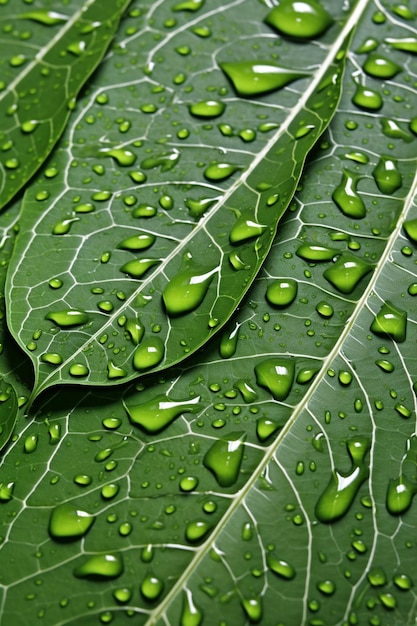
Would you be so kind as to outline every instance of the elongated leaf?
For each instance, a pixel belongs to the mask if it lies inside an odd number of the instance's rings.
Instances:
[[[112,39],[122,14],[129,2],[125,0],[104,3],[93,0],[78,0],[65,7],[53,0],[48,0],[39,7],[20,1],[12,3],[3,2],[0,11],[0,23],[2,27],[1,50],[0,101],[1,131],[0,135],[2,155],[0,162],[0,208],[7,204],[41,166],[63,132],[79,91],[101,60]]]
[[[141,374],[177,363],[200,347],[225,324],[254,279],[271,245],[279,221],[296,188],[306,154],[327,125],[338,103],[346,47],[353,21],[335,23],[320,43],[302,43],[309,67],[300,57],[300,71],[280,71],[300,50],[300,43],[282,40],[262,21],[269,12],[259,4],[236,2],[203,6],[191,21],[179,5],[167,20],[165,6],[150,3],[139,18],[134,8],[124,33],[135,33],[120,40],[81,104],[76,120],[42,176],[25,194],[20,230],[8,284],[9,326],[19,343],[34,361],[37,392],[55,383],[107,384],[125,382]],[[238,98],[229,84],[229,77],[242,92],[237,76],[247,87],[246,99]],[[148,24],[156,24],[156,43],[149,41]],[[251,17],[241,33],[241,11]],[[278,42],[280,62],[271,65]],[[240,39],[245,36],[244,67]],[[290,80],[295,82],[279,92],[275,91]],[[202,37],[209,23],[210,37]],[[32,329],[40,331],[35,342]],[[224,19],[230,26],[225,35]]]
[[[415,620],[415,533],[416,451],[415,348],[417,336],[416,293],[416,166],[413,75],[416,61],[394,46],[411,47],[416,25],[404,4],[389,9],[363,1],[352,16],[359,26],[349,54],[341,103],[328,131],[310,156],[301,183],[260,274],[223,333],[181,366],[147,376],[129,388],[48,390],[31,409],[32,420],[20,421],[1,462],[0,477],[12,496],[0,506],[3,540],[0,555],[0,614],[3,622],[22,626],[37,621],[47,625],[151,624],[212,626],[242,624],[370,625],[413,624]],[[365,75],[361,67],[371,68],[364,47],[404,69],[392,80]],[[381,111],[357,106],[357,81],[381,95]]]

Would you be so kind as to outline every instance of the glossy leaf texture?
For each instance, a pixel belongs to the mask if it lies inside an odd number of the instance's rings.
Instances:
[[[305,158],[337,109],[346,51],[354,21],[350,12],[343,12],[343,2],[333,8],[332,26],[316,41],[297,41],[279,36],[265,21],[269,8],[257,3],[236,0],[225,5],[219,2],[193,7],[150,2],[129,12],[111,52],[84,96],[71,126],[38,180],[26,191],[20,222],[21,228],[8,278],[9,326],[14,336],[35,363],[36,393],[56,383],[117,384],[182,361],[200,347],[227,322],[255,277],[272,244],[278,224],[295,191]]]
[[[296,194],[282,220],[270,252],[256,280],[223,331],[182,365],[146,375],[127,388],[51,388],[36,400],[25,419],[20,419],[2,458],[0,477],[2,545],[0,551],[0,614],[4,623],[85,626],[140,624],[164,626],[275,625],[335,626],[413,624],[416,616],[415,601],[416,386],[417,292],[416,149],[415,92],[416,62],[409,50],[416,35],[416,16],[403,5],[384,7],[378,2],[358,3],[358,27],[349,53],[340,105],[327,131],[310,154]],[[377,55],[401,68],[391,78]],[[374,66],[383,67],[384,76],[371,76]],[[179,5],[197,8],[203,3],[188,1]]]
[[[0,26],[2,34],[0,42],[1,59],[0,88],[1,149],[0,166],[0,208],[4,207],[28,181],[44,162],[64,130],[69,117],[76,104],[76,98],[84,84],[102,59],[117,29],[121,16],[128,5],[128,0],[104,3],[94,0],[75,0],[68,4],[52,0],[33,4],[19,0],[15,2],[2,2],[0,9]]]

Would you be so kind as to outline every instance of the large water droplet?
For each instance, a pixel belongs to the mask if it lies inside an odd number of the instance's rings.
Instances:
[[[295,367],[294,360],[287,358],[280,358],[278,357],[265,360],[255,366],[255,371],[257,383],[269,390],[275,399],[281,401],[286,399],[290,392],[294,380],[295,372]]]
[[[145,330],[144,326],[138,318],[129,318],[124,325],[124,328],[128,334],[131,340],[135,345],[139,344],[143,337]]]
[[[272,305],[278,307],[285,307],[290,305],[295,299],[297,294],[298,288],[297,282],[292,279],[278,279],[268,286],[265,296],[268,302]]]
[[[168,152],[163,152],[147,158],[141,162],[141,167],[146,170],[155,168],[159,167],[163,173],[164,172],[172,170],[178,162],[180,158],[180,153],[176,148]]]
[[[241,599],[242,606],[246,615],[250,622],[256,624],[262,621],[263,614],[262,601],[261,597],[256,598],[252,597],[252,598]]]
[[[355,93],[352,98],[352,102],[358,107],[365,110],[374,111],[378,111],[383,105],[383,100],[381,94],[375,90],[369,88],[362,85],[357,85]]]
[[[240,324],[236,322],[236,324],[234,328],[231,332],[227,331],[222,335],[219,348],[220,356],[223,358],[231,358],[236,352],[239,335]]]
[[[356,219],[364,218],[366,214],[366,208],[364,202],[357,192],[356,188],[359,178],[356,174],[344,169],[341,182],[332,194],[332,198],[344,215]]]
[[[52,510],[49,522],[49,533],[54,539],[63,540],[67,540],[76,539],[85,535],[92,525],[95,519],[95,516],[77,508],[73,505],[69,503],[64,503],[56,507]]]
[[[120,271],[127,274],[132,278],[141,279],[146,273],[150,268],[160,263],[160,259],[144,258],[136,259],[129,261],[120,267]]]
[[[136,160],[136,155],[129,150],[125,149],[104,149],[100,151],[109,156],[113,157],[120,166],[129,166],[133,165]]]
[[[199,543],[205,538],[212,528],[212,524],[204,520],[196,520],[189,523],[186,528],[185,535],[188,542],[195,543]]]
[[[386,501],[386,505],[389,512],[393,515],[403,515],[410,507],[414,496],[417,492],[417,485],[408,480],[405,476],[399,476],[398,478],[389,480]]]
[[[404,52],[408,52],[413,54],[417,54],[417,37],[407,37],[405,38],[386,38],[384,43],[388,43],[392,48],[400,50]]]
[[[200,626],[203,622],[203,613],[201,609],[196,605],[192,594],[190,590],[184,588],[182,611],[181,617],[180,626]]]
[[[79,578],[86,578],[96,580],[106,580],[116,578],[122,574],[124,567],[121,554],[117,553],[108,553],[106,554],[98,554],[90,557],[80,565],[74,569],[74,575]]]
[[[363,66],[364,71],[369,75],[375,78],[388,79],[392,78],[398,74],[402,69],[398,64],[391,60],[376,53],[370,53],[367,58]]]
[[[172,10],[176,12],[183,11],[189,11],[194,12],[198,10],[204,5],[205,1],[206,0],[183,0],[183,1],[175,5],[174,6]]]
[[[413,141],[413,136],[401,127],[396,120],[391,119],[387,118],[382,118],[381,123],[382,131],[387,137],[395,139],[401,139],[407,143]]]
[[[133,236],[127,238],[120,242],[117,247],[120,249],[135,251],[142,250],[149,248],[154,242],[156,238],[154,235],[147,233],[143,232],[139,232]]]
[[[207,100],[194,103],[189,106],[190,113],[196,117],[209,118],[213,118],[218,117],[224,113],[226,106],[223,102],[214,100]]]
[[[403,227],[406,234],[409,238],[409,239],[415,243],[417,243],[417,217],[416,219],[408,220],[404,222]]]
[[[242,432],[231,433],[224,439],[220,439],[214,442],[207,452],[204,458],[203,463],[214,475],[218,483],[223,487],[229,487],[237,481],[243,456],[244,448],[244,442],[246,438],[246,433]]]
[[[275,90],[279,89],[296,80],[310,75],[305,72],[298,72],[269,62],[253,61],[242,61],[240,62],[228,62],[219,64],[221,68],[231,81],[238,95],[247,97],[259,95]]]
[[[266,17],[265,21],[280,33],[296,39],[304,40],[313,38],[319,36],[325,32],[333,22],[332,18],[319,2],[315,0],[281,0],[278,6],[274,7]]]
[[[53,321],[55,324],[61,328],[69,328],[75,326],[86,324],[88,321],[88,316],[84,311],[72,309],[68,309],[66,310],[52,312],[48,313],[45,317],[45,319]]]
[[[339,251],[328,247],[316,244],[305,244],[301,246],[296,250],[297,257],[298,256],[309,262],[319,262],[328,261],[332,259]]]
[[[50,26],[62,23],[68,21],[68,16],[58,13],[58,12],[39,9],[39,10],[30,11],[26,13],[20,14],[19,17],[25,19],[29,19],[44,25]]]
[[[294,578],[296,574],[294,567],[287,562],[279,559],[272,554],[268,553],[266,559],[268,567],[272,571],[280,577],[285,579],[290,580]]]
[[[367,438],[356,436],[347,441],[346,446],[352,462],[352,469],[347,473],[342,473],[337,470],[334,471],[327,487],[320,497],[316,505],[315,512],[318,519],[323,522],[330,523],[342,517],[349,509],[360,487],[369,475],[369,469],[367,465],[364,461],[367,453],[370,447],[370,442]]]
[[[404,342],[406,338],[407,316],[406,312],[397,307],[389,301],[383,304],[380,310],[376,315],[371,325],[370,330],[375,333],[382,336],[389,337],[398,343]]]
[[[171,279],[165,288],[162,295],[164,304],[167,312],[170,316],[176,316],[185,314],[194,310],[201,304],[207,292],[213,278],[218,269],[199,268],[199,270],[189,269],[180,272]]]
[[[243,379],[239,379],[234,383],[234,387],[240,392],[245,402],[249,404],[257,400],[258,399],[258,395],[249,382]]]
[[[266,417],[262,417],[257,420],[256,425],[256,432],[257,436],[261,442],[265,441],[273,434],[282,428],[282,424],[276,421]]]
[[[144,340],[136,349],[133,358],[133,365],[138,371],[145,370],[158,365],[163,359],[165,351],[164,343],[160,338],[155,336]]]
[[[200,397],[198,396],[189,400],[178,401],[174,401],[164,395],[160,395],[150,401],[134,405],[127,405],[126,408],[131,422],[140,426],[147,432],[151,434],[159,432],[170,424],[180,415],[184,413],[195,413],[199,411],[200,407]]]
[[[258,223],[252,215],[242,214],[237,220],[233,226],[228,238],[232,244],[239,244],[261,235],[268,226]]]
[[[149,601],[152,602],[156,601],[161,595],[163,591],[164,587],[163,581],[157,577],[150,573],[145,576],[142,582],[140,588],[141,593],[144,598]]]
[[[379,190],[383,193],[388,194],[392,194],[402,186],[402,177],[399,171],[398,171],[395,159],[388,156],[381,156],[379,161],[372,173]]]
[[[326,269],[323,275],[332,285],[342,293],[349,294],[353,291],[363,277],[374,269],[374,265],[368,263],[354,256],[346,254],[342,254],[330,268]]]
[[[237,171],[243,169],[242,167],[234,164],[223,162],[212,162],[204,171],[204,175],[209,181],[218,182],[224,181],[234,174]]]

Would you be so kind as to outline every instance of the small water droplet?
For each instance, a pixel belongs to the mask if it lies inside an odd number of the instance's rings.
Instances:
[[[187,540],[192,543],[198,543],[205,538],[212,528],[212,524],[204,520],[195,520],[187,525],[185,532],[185,536]]]
[[[263,614],[262,601],[261,597],[256,598],[252,596],[252,598],[241,599],[242,606],[245,613],[250,622],[256,624],[262,621]]]
[[[278,307],[285,307],[290,305],[295,299],[297,294],[298,288],[297,282],[292,279],[278,279],[268,286],[265,296],[268,302],[272,305]]]
[[[118,165],[126,167],[126,166],[130,166],[134,164],[137,158],[135,154],[129,150],[125,149],[104,149],[100,151],[100,152],[115,159]]]
[[[382,118],[381,123],[382,131],[387,137],[395,139],[401,139],[407,143],[413,141],[413,136],[403,129],[395,120],[387,118]]]
[[[356,174],[344,169],[341,182],[332,194],[332,198],[344,215],[356,219],[360,219],[366,216],[366,208],[364,202],[357,192],[356,189],[359,178]]]
[[[136,370],[141,371],[159,365],[163,359],[165,351],[165,347],[163,341],[158,337],[154,336],[144,340],[144,341],[137,346],[133,358],[133,364]]]
[[[244,442],[247,435],[243,432],[229,433],[226,438],[215,441],[204,456],[203,462],[206,468],[212,472],[220,486],[225,487],[229,487],[235,483],[238,479],[244,450]]]
[[[390,79],[396,76],[402,69],[398,64],[391,60],[376,53],[370,53],[367,58],[363,66],[364,71],[369,75],[375,78]]]
[[[323,274],[324,278],[330,282],[339,292],[346,294],[350,294],[355,288],[363,277],[374,269],[375,266],[351,255],[346,254],[342,254],[330,268],[326,269]]]
[[[189,109],[191,114],[197,117],[206,118],[215,118],[221,116],[225,110],[226,106],[223,102],[214,100],[206,100],[204,101],[200,101],[189,105]]]
[[[42,362],[47,363],[53,365],[59,365],[63,362],[63,358],[60,354],[56,353],[43,353],[40,358]]]
[[[274,7],[268,14],[265,19],[266,23],[277,30],[281,34],[288,36],[295,39],[304,40],[314,38],[323,34],[330,26],[333,22],[333,19],[320,3],[315,0],[305,0],[301,1],[289,0],[281,0],[278,6]]]
[[[364,461],[367,453],[370,447],[370,441],[366,438],[358,436],[349,439],[346,443],[346,447],[352,462],[352,468],[349,473],[343,474],[337,470],[334,471],[328,485],[320,497],[316,505],[315,511],[317,517],[321,522],[330,523],[335,521],[344,515],[350,507],[360,487],[367,478],[369,474],[369,470]]]
[[[15,482],[11,481],[6,483],[1,482],[0,485],[0,503],[4,503],[8,502],[12,499],[13,495],[13,491],[15,486]]]
[[[137,279],[141,279],[146,273],[152,267],[160,263],[160,259],[150,258],[142,258],[129,261],[119,268],[121,272],[126,274],[133,278]]]
[[[183,11],[189,11],[194,12],[200,9],[204,5],[205,1],[206,0],[183,0],[183,1],[175,5],[174,6],[172,10],[176,12]]]
[[[255,237],[258,237],[266,230],[267,226],[259,223],[256,220],[252,215],[242,214],[237,220],[233,226],[228,238],[232,244],[239,244],[247,241]]]
[[[88,321],[88,316],[84,311],[72,309],[68,309],[66,310],[52,312],[48,313],[45,317],[45,319],[53,321],[55,324],[61,328],[72,328],[70,327],[86,324]]]
[[[403,227],[405,232],[408,237],[413,243],[417,243],[417,219],[411,219],[413,220],[408,220],[404,222]]]
[[[113,596],[116,601],[120,604],[126,604],[130,602],[132,595],[132,590],[129,588],[125,587],[123,588],[119,588],[114,590],[113,592]]]
[[[32,20],[41,24],[45,25],[50,26],[62,23],[68,20],[68,16],[58,13],[58,12],[39,9],[37,10],[31,11],[19,15],[20,18]]]
[[[204,175],[207,180],[215,182],[220,182],[225,180],[232,176],[235,172],[243,169],[241,166],[229,163],[223,162],[212,162],[204,171]]]
[[[213,278],[219,268],[210,269],[206,268],[191,268],[180,272],[173,277],[168,283],[165,288],[162,295],[163,301],[168,315],[173,316],[183,315],[196,309],[202,302],[207,293],[208,289]]]
[[[295,577],[296,573],[294,567],[287,562],[279,559],[272,554],[268,553],[266,558],[267,564],[270,570],[280,577],[286,580],[291,580]]]
[[[236,352],[239,335],[240,324],[236,322],[234,329],[231,332],[227,331],[223,333],[221,339],[219,349],[220,356],[223,358],[231,358]]]
[[[324,595],[328,596],[333,595],[333,594],[336,590],[336,586],[335,585],[332,581],[328,580],[323,580],[325,581],[319,581],[317,584],[317,589]]]
[[[105,554],[97,554],[90,557],[74,569],[74,575],[79,578],[85,578],[95,580],[107,580],[117,578],[123,573],[124,567],[121,554],[117,553],[109,553]]]
[[[79,538],[85,535],[91,527],[95,520],[95,516],[87,512],[77,508],[72,504],[68,503],[64,503],[55,507],[51,513],[49,523],[49,532],[52,538],[59,540],[70,540]]]
[[[76,218],[67,218],[62,220],[54,225],[52,229],[52,234],[55,235],[64,235],[68,233],[71,229],[71,228],[74,223],[79,221],[79,218],[75,217]]]
[[[258,399],[258,395],[249,382],[243,379],[239,379],[234,383],[234,387],[240,392],[245,402],[245,403],[249,404],[256,401]]]
[[[150,573],[148,573],[143,580],[140,587],[140,591],[143,597],[147,600],[153,602],[157,600],[161,595],[163,591],[164,587],[163,581],[154,575]]]
[[[395,585],[400,589],[406,591],[412,588],[413,586],[413,582],[410,577],[405,574],[396,574],[393,579]]]
[[[307,72],[299,72],[271,63],[256,61],[242,61],[240,62],[230,62],[220,63],[220,67],[232,83],[238,95],[246,97],[255,96],[279,89],[294,81],[309,75]]]
[[[373,567],[367,574],[368,582],[374,587],[384,586],[387,582],[387,578],[385,572],[379,567]]]
[[[135,251],[148,249],[155,242],[156,238],[154,235],[148,233],[142,232],[138,232],[138,233],[121,241],[117,247],[120,249]]]
[[[415,37],[395,38],[391,38],[387,37],[384,41],[389,44],[392,48],[413,54],[417,54],[417,38]]]
[[[383,104],[383,100],[381,94],[377,91],[361,85],[357,85],[355,93],[352,98],[352,102],[358,107],[365,110],[373,111],[377,111],[382,108]]]
[[[406,338],[407,314],[389,301],[383,304],[380,310],[376,315],[371,325],[370,330],[378,335],[389,337],[398,343],[404,342]]]
[[[183,400],[175,401],[164,395],[158,395],[156,398],[140,404],[126,405],[127,412],[132,423],[140,426],[147,432],[151,434],[159,432],[170,424],[180,415],[184,413],[197,413],[200,409],[200,397],[197,396],[189,400]]]
[[[175,167],[178,162],[180,158],[180,152],[176,149],[172,149],[171,151],[167,152],[158,153],[151,157],[144,159],[141,163],[141,168],[146,170],[160,167],[161,172],[166,172],[171,170]]]
[[[295,372],[295,367],[294,360],[287,358],[272,358],[261,362],[255,366],[256,381],[259,385],[268,389],[276,400],[281,401],[286,399],[290,392],[294,380]]]
[[[299,257],[307,261],[312,262],[319,262],[328,261],[332,259],[339,251],[328,247],[316,244],[304,244],[297,248],[296,253]]]
[[[195,602],[191,591],[184,588],[182,610],[181,617],[180,626],[201,626],[204,616],[202,610],[197,606]]]

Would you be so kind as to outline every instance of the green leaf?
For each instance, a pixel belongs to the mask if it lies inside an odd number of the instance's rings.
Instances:
[[[304,43],[303,52],[309,55],[308,72],[300,59],[301,72],[271,76],[256,61],[245,61],[246,99],[237,98],[227,79],[242,74],[241,59],[241,3],[233,1],[223,12],[208,6],[191,25],[181,9],[166,18],[166,7],[155,7],[153,2],[137,16],[134,9],[111,53],[80,103],[77,116],[42,175],[26,192],[20,221],[21,227],[8,279],[9,326],[17,341],[34,362],[37,393],[56,383],[121,384],[151,370],[160,370],[183,360],[198,349],[227,322],[253,281],[271,246],[279,221],[294,194],[306,155],[322,133],[336,109],[352,22],[333,25],[326,44]],[[292,62],[300,44],[279,39],[263,21],[267,11],[261,5],[244,5],[253,17],[246,27],[244,53],[249,59],[274,57],[269,45],[280,41],[280,64]],[[216,32],[222,32],[225,17],[233,27],[226,43],[219,50]],[[157,43],[148,42],[148,22],[158,26]],[[213,36],[205,39],[197,29],[209,19]],[[249,44],[256,38],[260,43],[255,52]],[[41,332],[34,343],[33,327]],[[283,90],[289,76],[294,83]],[[33,259],[42,258],[45,262],[34,264]],[[132,62],[137,69],[132,77]]]
[[[121,15],[129,4],[129,0],[121,0],[104,4],[95,0],[77,1],[64,8],[61,3],[52,1],[44,2],[42,8],[33,9],[21,2],[15,3],[12,15],[9,6],[3,6],[0,10],[0,21],[3,25],[0,46],[1,53],[0,114],[2,121],[0,137],[2,155],[0,161],[0,209],[8,203],[42,165],[64,130],[71,112],[75,107],[75,100],[85,82],[100,62],[108,47],[118,26]]]
[[[146,375],[130,386],[89,389],[82,387],[51,388],[33,403],[27,419],[20,419],[1,460],[0,482],[12,491],[10,500],[1,503],[0,620],[21,626],[38,621],[46,625],[155,624],[212,626],[242,624],[371,625],[412,624],[415,620],[415,555],[417,471],[415,347],[417,338],[416,219],[417,168],[414,109],[416,65],[408,52],[417,17],[404,4],[387,7],[363,1],[350,8],[349,21],[359,24],[348,54],[341,101],[331,124],[310,155],[296,193],[280,223],[274,242],[257,278],[222,331],[181,365]],[[392,79],[371,77],[363,68],[370,51],[404,68]],[[203,2],[184,2],[187,8],[206,9]],[[374,94],[380,94],[381,109],[374,108]],[[240,4],[243,34],[247,20]],[[322,47],[332,27],[316,43]],[[142,331],[138,325],[131,330],[138,338]],[[391,46],[403,40],[405,49]],[[325,6],[334,15],[334,3]]]

